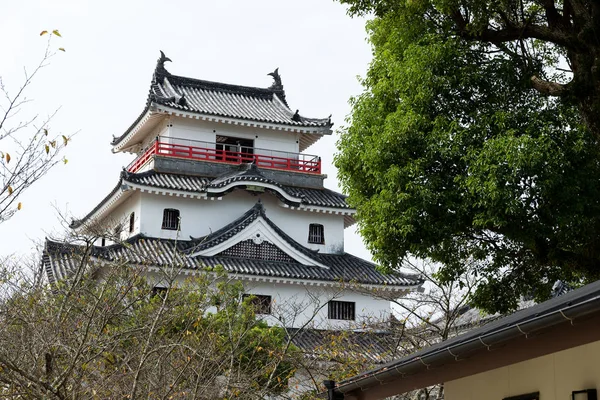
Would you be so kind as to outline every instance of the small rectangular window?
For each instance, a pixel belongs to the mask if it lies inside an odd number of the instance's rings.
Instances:
[[[153,287],[151,291],[151,297],[159,296],[159,297],[163,298],[166,296],[168,289],[165,287]]]
[[[133,233],[134,232],[135,224],[135,213],[133,212],[131,212],[129,220],[129,233]]]
[[[319,224],[310,224],[309,226],[309,230],[308,243],[320,244],[324,244],[325,240],[324,239],[324,229],[323,225]]]
[[[532,392],[534,393],[530,393],[516,396],[508,397],[507,397],[502,400],[539,400],[539,392]]]
[[[272,297],[268,295],[244,294],[243,299],[250,297],[251,304],[254,306],[256,314],[271,314],[271,309]]]
[[[162,225],[162,229],[169,230],[178,230],[179,226],[180,212],[176,209],[164,209]]]
[[[328,319],[347,320],[355,320],[355,302],[337,301],[330,301],[328,304]]]

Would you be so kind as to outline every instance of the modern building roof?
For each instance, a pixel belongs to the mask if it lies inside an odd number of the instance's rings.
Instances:
[[[563,295],[503,317],[460,335],[418,351],[409,356],[401,358],[341,382],[336,389],[343,393],[350,393],[356,390],[361,392],[395,380],[411,377],[431,369],[437,369],[439,378],[441,368],[448,368],[452,369],[456,362],[463,362],[479,352],[486,352],[517,338],[534,336],[543,331],[560,324],[572,324],[575,320],[591,315],[598,315],[600,311],[600,281],[593,283],[567,293]]]
[[[294,207],[322,207],[340,209],[349,212],[353,211],[346,202],[346,196],[328,189],[307,188],[283,185],[272,179],[265,178],[254,164],[242,164],[233,172],[214,178],[185,175],[160,173],[153,170],[135,174],[123,171],[117,184],[109,194],[89,213],[84,217],[71,223],[71,228],[77,228],[81,226],[91,218],[101,209],[120,191],[127,191],[129,186],[140,186],[149,189],[160,189],[166,191],[183,192],[200,196],[222,196],[237,188],[245,188],[249,186],[265,186],[267,190],[279,197],[282,202]]]
[[[113,138],[112,145],[118,145],[135,128],[153,106],[162,106],[177,111],[195,114],[218,116],[240,120],[245,120],[301,128],[307,128],[321,134],[330,134],[332,125],[330,117],[326,118],[308,118],[289,108],[278,69],[268,75],[273,76],[274,82],[269,88],[263,88],[235,85],[209,81],[173,75],[166,70],[164,64],[170,60],[161,52],[153,77],[150,90],[145,109],[132,125],[123,135]]]

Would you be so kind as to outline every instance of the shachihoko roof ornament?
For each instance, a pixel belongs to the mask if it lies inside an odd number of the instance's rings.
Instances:
[[[165,63],[173,61],[161,51],[155,68],[145,109],[129,128],[121,136],[113,138],[112,144],[118,148],[128,145],[131,135],[135,135],[149,116],[162,113],[178,115],[193,115],[197,117],[246,123],[254,126],[275,127],[280,129],[283,124],[285,130],[301,132],[301,149],[306,148],[324,134],[331,134],[332,118],[311,118],[303,116],[289,107],[278,68],[269,74],[273,79],[273,83],[267,88],[244,86],[197,79],[174,75],[165,69]],[[134,140],[139,141],[141,136]]]

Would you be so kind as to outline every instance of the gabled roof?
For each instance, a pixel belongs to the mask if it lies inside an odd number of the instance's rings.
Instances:
[[[330,117],[326,118],[310,118],[300,115],[298,111],[291,110],[288,105],[278,69],[269,74],[275,79],[273,85],[267,88],[250,87],[209,81],[173,75],[166,70],[164,63],[171,60],[162,53],[157,63],[145,109],[128,130],[122,135],[113,139],[112,144],[117,145],[145,118],[153,106],[159,106],[166,107],[171,110],[196,114],[217,116],[239,120],[245,120],[301,128],[307,128],[319,134],[330,134],[332,125]]]
[[[324,268],[329,268],[321,262],[321,258],[318,252],[307,248],[303,246],[288,235],[267,217],[264,207],[260,201],[239,218],[222,228],[211,234],[199,239],[193,239],[199,243],[186,251],[189,253],[198,256],[213,255],[223,247],[222,244],[229,248],[243,239],[249,240],[250,239],[261,242],[266,238],[270,242],[283,241],[282,253],[279,259],[292,261],[294,260],[306,266],[316,266]],[[261,225],[256,223],[257,221],[262,223],[263,226],[255,226],[255,229],[250,231],[251,225]],[[245,231],[246,235],[240,235]]]
[[[324,267],[313,265],[306,265],[289,259],[285,261],[274,261],[266,257],[254,256],[250,253],[240,256],[234,256],[226,251],[212,256],[202,256],[194,255],[198,250],[199,240],[173,240],[147,237],[141,234],[132,237],[122,243],[104,247],[98,246],[78,246],[54,241],[47,239],[43,256],[43,263],[50,282],[66,278],[76,271],[82,256],[89,257],[88,263],[100,263],[108,261],[114,261],[154,267],[160,267],[174,264],[188,270],[198,270],[219,265],[231,274],[252,278],[263,278],[287,280],[301,280],[311,282],[349,283],[384,286],[391,290],[402,290],[422,285],[422,280],[418,277],[400,273],[386,274],[379,272],[376,265],[347,253],[335,254],[319,254],[298,244],[286,235],[283,239],[289,241],[299,251],[316,258]],[[223,243],[216,239],[230,233],[216,232],[205,242],[214,244]],[[256,212],[254,208],[251,213],[247,213],[245,218],[238,221],[243,225]],[[237,231],[234,226],[228,232]]]
[[[271,179],[264,177],[255,165],[241,164],[236,171],[213,179],[204,177],[196,176],[160,173],[153,170],[135,174],[123,171],[117,184],[109,194],[89,213],[84,217],[71,223],[71,229],[80,227],[122,192],[128,190],[127,184],[176,192],[183,192],[200,196],[222,196],[236,188],[251,186],[262,186],[276,195],[283,202],[290,206],[297,207],[321,207],[341,209],[346,213],[352,213],[353,209],[345,202],[346,196],[328,189],[305,188],[282,185]]]

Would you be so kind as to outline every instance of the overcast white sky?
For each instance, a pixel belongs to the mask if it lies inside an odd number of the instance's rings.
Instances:
[[[33,66],[44,50],[45,40],[38,36],[42,30],[59,29],[64,38],[55,40],[56,47],[64,47],[66,52],[57,55],[33,84],[27,96],[35,101],[27,106],[44,116],[61,106],[58,116],[51,123],[51,129],[69,134],[79,132],[66,149],[67,165],[59,165],[22,197],[23,209],[9,221],[0,225],[0,255],[27,253],[47,235],[57,235],[61,228],[54,206],[71,216],[81,217],[93,208],[116,184],[121,169],[131,161],[132,155],[112,154],[110,143],[113,135],[121,135],[143,109],[159,50],[163,50],[173,61],[165,66],[173,74],[242,85],[266,87],[273,81],[266,74],[279,66],[289,105],[308,117],[325,117],[333,113],[334,128],[339,128],[350,111],[348,99],[362,91],[356,76],[364,76],[371,56],[362,19],[352,19],[346,15],[345,7],[330,0],[215,0],[175,1],[137,0],[117,1],[51,0],[0,0],[0,75],[10,90],[23,80],[23,66]],[[337,133],[308,148],[307,153],[323,157],[327,188],[339,190],[332,162]],[[346,251],[370,259],[359,236],[350,227],[346,232]]]

